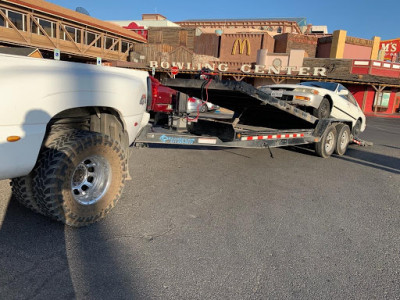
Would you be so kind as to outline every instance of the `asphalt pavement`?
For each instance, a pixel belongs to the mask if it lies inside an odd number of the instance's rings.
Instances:
[[[346,155],[342,157],[318,158],[309,147],[295,147],[272,149],[273,159],[267,150],[249,149],[196,149],[159,147],[134,149],[130,162],[131,181],[126,184],[123,196],[113,211],[102,221],[89,227],[74,229],[49,220],[22,207],[13,201],[8,181],[0,181],[0,299],[400,299],[400,119],[368,118],[367,131],[361,136],[374,143],[373,147],[350,146]]]

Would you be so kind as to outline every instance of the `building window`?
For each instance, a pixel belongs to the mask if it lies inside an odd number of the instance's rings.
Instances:
[[[124,53],[128,51],[130,47],[130,44],[128,42],[122,41],[121,46],[121,52]]]
[[[39,19],[39,25],[41,26],[48,36],[53,37],[57,36],[56,35],[56,24],[53,22],[47,20],[41,19]],[[44,35],[44,34],[40,29],[39,34],[40,35]]]
[[[65,40],[69,40],[69,39],[66,33],[67,32],[71,37],[74,42],[79,43],[81,42],[81,30],[70,26],[66,26],[64,27],[66,32],[64,32],[63,31],[62,39]]]
[[[108,37],[105,37],[104,40],[104,48],[110,50],[119,51],[119,44],[116,39]],[[115,43],[116,43],[115,46],[114,44]],[[112,47],[113,45],[114,45],[114,47]]]
[[[16,12],[8,10],[2,9],[1,10],[8,18],[15,27],[19,30],[26,31],[26,15]],[[4,26],[9,28],[13,28],[12,25],[7,22],[6,21],[4,17],[0,16],[0,26]]]
[[[104,48],[107,49],[112,50],[111,48],[114,42],[114,39],[109,37],[105,37]]]
[[[3,26],[4,28],[5,24],[5,20],[3,16],[1,14],[0,16],[0,26]],[[0,9],[2,13],[6,14],[6,11],[4,9]]]
[[[48,36],[52,37],[56,37],[56,23],[43,19],[35,18],[35,19],[46,33]],[[39,35],[45,35],[42,31],[37,25],[36,22],[32,21],[31,24],[31,32]]]
[[[384,92],[378,93],[379,92],[375,93],[374,106],[376,106],[384,108],[388,108],[389,104],[389,103],[391,92]]]
[[[87,45],[91,45],[96,39],[96,42],[92,45],[95,47],[101,48],[101,41],[98,34],[97,34],[90,32],[86,32],[85,37],[85,44]]]
[[[277,33],[282,33],[282,28],[280,27],[277,28]]]
[[[9,19],[19,31],[20,30],[26,31],[25,22],[26,24],[26,16],[20,13],[15,12],[11,11],[8,11],[8,17]],[[11,27],[10,25],[9,27]]]

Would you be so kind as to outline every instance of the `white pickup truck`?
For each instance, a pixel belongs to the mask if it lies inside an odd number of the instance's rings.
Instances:
[[[93,223],[104,217],[118,201],[128,175],[128,149],[142,128],[148,123],[149,115],[146,110],[151,93],[149,89],[149,78],[147,72],[125,69],[7,55],[0,55],[0,179],[12,178],[13,197],[26,207],[69,225],[78,227]]]

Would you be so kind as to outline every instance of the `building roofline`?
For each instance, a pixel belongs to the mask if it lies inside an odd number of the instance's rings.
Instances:
[[[241,19],[228,19],[230,18],[224,19],[189,19],[180,21],[176,21],[175,23],[188,22],[235,22],[242,22],[261,21],[281,21],[298,22],[302,21],[306,19],[305,17],[300,17],[298,18],[261,18]]]

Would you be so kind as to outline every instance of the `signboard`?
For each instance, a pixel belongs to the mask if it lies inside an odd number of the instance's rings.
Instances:
[[[171,66],[171,72],[173,75],[177,75],[179,72],[179,68],[177,66],[173,66],[172,68]]]
[[[251,53],[250,43],[248,39],[247,38],[243,40],[239,39],[236,39],[233,45],[232,52],[231,54],[234,55],[236,54],[237,48],[239,48],[239,54],[243,54],[244,52],[245,46],[247,50],[246,53],[246,54],[248,57]]]
[[[320,77],[326,77],[327,68],[323,67],[303,67],[289,66],[285,67],[277,66],[254,65],[248,64],[243,64],[240,68],[240,73],[251,74],[262,74],[285,75],[307,76]],[[229,69],[229,65],[225,63],[215,64],[216,63],[211,63],[200,64],[202,63],[193,64],[190,62],[171,62],[163,61],[160,63],[156,61],[149,61],[149,68],[159,68],[170,71],[172,75],[178,74],[180,70],[195,71],[199,71],[203,68],[207,68],[213,71],[226,72],[230,71]]]
[[[60,50],[58,49],[54,49],[54,59],[56,60],[60,60]]]
[[[396,39],[389,40],[383,41],[381,41],[380,46],[380,50],[385,52],[384,60],[392,60],[393,56],[400,52],[400,38]]]

